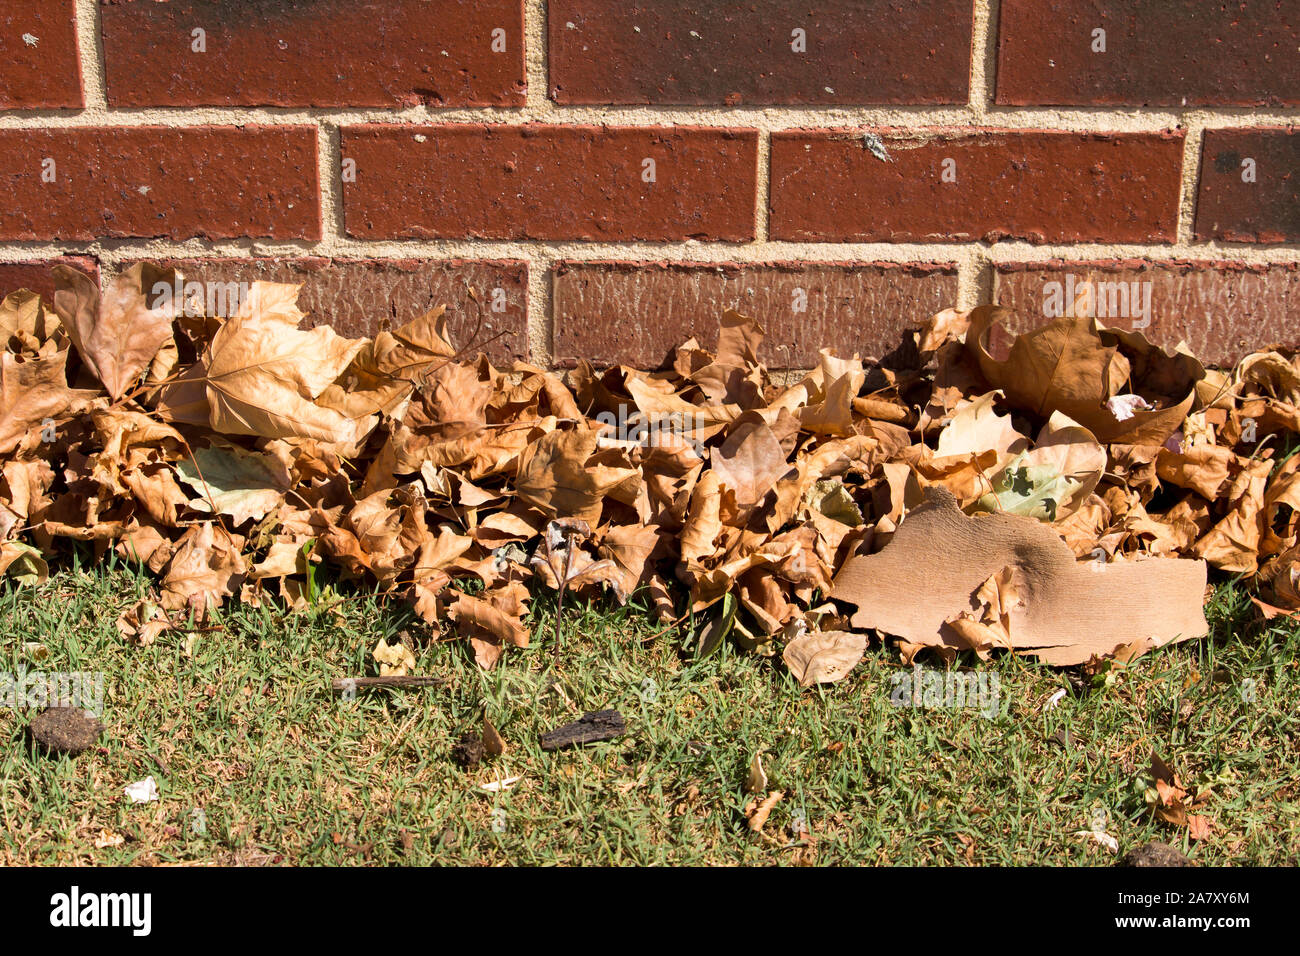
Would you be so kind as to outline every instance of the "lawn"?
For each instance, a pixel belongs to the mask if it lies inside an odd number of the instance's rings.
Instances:
[[[637,605],[566,606],[558,670],[550,637],[554,602],[539,594],[531,617],[535,643],[483,673],[459,643],[440,640],[399,605],[363,592],[311,614],[233,604],[200,629],[136,646],[120,638],[114,619],[149,589],[149,579],[108,560],[65,569],[34,589],[0,585],[0,671],[94,671],[105,673],[104,732],[96,746],[75,757],[47,755],[31,746],[26,728],[34,712],[0,707],[0,862],[7,864],[1054,864],[1110,865],[1119,859],[1086,833],[1099,820],[1124,852],[1155,838],[1173,843],[1199,864],[1296,864],[1300,845],[1300,777],[1295,770],[1300,711],[1300,636],[1291,624],[1261,621],[1240,586],[1221,584],[1209,605],[1212,637],[1159,650],[1123,669],[1088,677],[1004,656],[987,665],[999,677],[1000,707],[991,718],[972,708],[895,707],[890,690],[904,669],[894,648],[877,644],[839,684],[802,690],[780,662],[727,648],[700,662],[681,654],[682,635],[652,622]],[[1153,749],[1193,788],[1210,786],[1211,836],[1199,842],[1150,814],[1144,797]],[[354,700],[330,690],[331,679],[375,673],[371,650],[380,639],[411,642],[419,673],[446,679],[433,688],[360,690]],[[620,709],[629,727],[621,740],[550,753],[540,750],[539,734],[591,710]],[[507,741],[506,753],[467,770],[453,758],[457,739],[481,728],[485,712]],[[747,775],[758,752],[771,789],[785,792],[759,834],[746,825]],[[122,788],[152,774],[160,800],[133,805]],[[514,785],[494,793],[482,785],[518,776]]]

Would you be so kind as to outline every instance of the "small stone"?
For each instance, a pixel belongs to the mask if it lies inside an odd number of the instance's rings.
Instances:
[[[1187,867],[1195,865],[1185,855],[1167,843],[1154,841],[1130,851],[1121,861],[1121,866],[1134,867]]]
[[[70,707],[47,708],[30,722],[30,731],[34,740],[51,752],[75,755],[87,749],[93,745],[104,728],[101,722],[82,709]]]

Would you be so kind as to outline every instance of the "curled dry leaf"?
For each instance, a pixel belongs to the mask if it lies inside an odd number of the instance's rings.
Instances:
[[[42,441],[47,422],[56,429],[62,420],[84,411],[95,398],[95,393],[89,390],[72,389],[67,386],[65,370],[67,351],[24,360],[8,352],[0,353],[0,454],[7,454],[21,447],[32,448]]]
[[[746,806],[745,811],[748,829],[756,834],[762,830],[775,806],[784,796],[784,791],[771,791],[761,802],[752,802]]]
[[[803,687],[808,687],[815,683],[834,683],[845,677],[862,658],[866,652],[867,639],[864,634],[841,631],[810,631],[789,642],[783,653],[783,661]]]
[[[174,270],[161,270],[146,263],[138,263],[105,283],[102,295],[94,280],[77,271],[60,264],[52,269],[55,281],[54,308],[86,365],[103,384],[111,399],[117,400],[141,377],[173,335],[173,325],[180,304],[172,292],[178,282]]]
[[[1194,794],[1189,791],[1166,761],[1153,751],[1151,757],[1150,774],[1154,784],[1146,792],[1147,802],[1153,814],[1162,821],[1181,827],[1189,827],[1189,837],[1196,840],[1206,839],[1210,834],[1213,823],[1208,817],[1188,812],[1204,806],[1210,799],[1212,793],[1207,789]]]
[[[183,458],[175,464],[179,477],[197,493],[198,497],[189,502],[194,511],[217,512],[230,516],[236,526],[250,519],[260,519],[283,503],[290,479],[269,457],[248,452],[235,446],[215,446],[196,449],[192,458]]]
[[[403,676],[409,674],[416,664],[415,656],[409,647],[400,640],[391,644],[381,637],[378,643],[372,651],[372,655],[379,666],[380,676]]]

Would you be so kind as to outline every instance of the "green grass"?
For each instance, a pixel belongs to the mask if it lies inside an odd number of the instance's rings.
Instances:
[[[690,660],[636,608],[566,606],[564,651],[557,680],[551,681],[550,601],[534,603],[534,648],[510,653],[495,672],[480,672],[459,643],[436,642],[400,607],[364,594],[318,616],[233,605],[201,632],[167,635],[146,648],[124,643],[115,626],[116,614],[146,592],[150,582],[119,565],[64,570],[38,589],[0,588],[0,670],[103,671],[107,677],[100,746],[71,758],[35,753],[25,731],[33,712],[0,708],[0,862],[8,864],[792,864],[1111,864],[1116,858],[1079,832],[1102,807],[1122,852],[1154,838],[1173,842],[1203,864],[1291,864],[1300,846],[1300,774],[1296,772],[1300,638],[1292,625],[1260,622],[1240,588],[1221,587],[1210,604],[1213,638],[1157,651],[1106,682],[1003,657],[991,664],[1001,680],[1002,713],[988,720],[973,710],[896,708],[889,702],[890,678],[902,669],[894,649],[876,646],[848,678],[832,687],[802,691],[778,661],[725,651],[701,663]],[[1200,844],[1146,812],[1143,778],[1154,748],[1190,783],[1214,782],[1212,837]],[[437,689],[361,692],[350,702],[329,691],[330,679],[374,672],[369,652],[381,636],[396,641],[404,630],[414,641],[419,673],[447,678]],[[622,740],[556,753],[541,752],[537,735],[586,711],[609,707],[623,711],[630,731]],[[786,791],[760,836],[744,824],[746,768],[760,750],[772,788]],[[462,732],[479,728],[485,711],[509,742],[506,755],[465,771],[451,757]],[[132,806],[121,788],[152,773],[161,801]],[[523,779],[505,794],[484,792],[479,784],[515,774]],[[796,813],[806,819],[811,840],[792,839]],[[95,848],[103,830],[125,838],[119,845]],[[1054,710],[1043,705],[1062,686],[1070,691]],[[49,654],[36,665],[28,643],[42,644]],[[1255,700],[1242,700],[1244,679],[1255,680]]]

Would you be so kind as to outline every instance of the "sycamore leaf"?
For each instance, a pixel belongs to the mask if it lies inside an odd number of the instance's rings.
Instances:
[[[603,499],[611,491],[635,473],[631,470],[600,466],[588,467],[587,460],[595,450],[600,434],[595,430],[582,429],[570,431],[552,431],[525,449],[520,456],[516,490],[521,498],[550,516],[581,519],[590,525],[598,522]]]
[[[1000,459],[1016,454],[1028,445],[1028,439],[1014,428],[1010,415],[998,415],[994,409],[994,401],[1001,396],[996,390],[978,397],[962,408],[952,417],[939,436],[936,455],[940,457],[963,455],[983,455],[993,452]]]
[[[1027,456],[1022,453],[993,480],[993,491],[978,500],[977,505],[981,510],[998,511],[1038,518],[1049,522],[1057,519],[1059,505],[1074,495],[1082,487],[1079,482],[1070,480],[1051,464],[1033,465],[1026,462]]]
[[[184,458],[177,462],[175,467],[180,478],[197,492],[198,497],[189,503],[195,510],[209,512],[215,511],[231,516],[234,526],[250,519],[261,519],[284,501],[286,487],[283,480],[267,457],[232,446],[213,446],[194,450],[194,459]]]
[[[992,328],[1010,315],[1006,309],[990,306],[974,309],[966,344],[988,382],[1004,391],[1010,403],[1045,417],[1058,410],[1093,433],[1100,443],[1161,444],[1176,430],[1193,407],[1196,381],[1205,371],[1192,357],[1179,351],[1171,356],[1151,345],[1140,333],[1098,329],[1095,320],[1083,316],[1063,317],[1016,338],[1005,361],[998,361],[987,351]],[[1135,402],[1127,388],[1129,381],[1159,391],[1164,407],[1156,407],[1144,399]],[[1127,397],[1117,403],[1111,401],[1122,394]]]
[[[49,568],[40,551],[33,547],[22,542],[9,540],[0,542],[0,575],[6,575],[22,586],[34,586],[45,582],[48,577]]]
[[[96,396],[96,392],[67,388],[65,374],[66,351],[24,360],[7,352],[0,353],[0,454],[9,453],[33,433],[41,431],[46,420],[57,420],[85,409]]]
[[[165,610],[192,610],[200,619],[232,593],[247,569],[247,563],[239,551],[242,541],[208,521],[189,529],[176,547],[162,583],[161,604]]]
[[[259,436],[269,438],[305,438],[341,444],[355,444],[376,425],[374,415],[350,415],[318,404],[316,399],[339,378],[366,341],[340,338],[329,326],[318,326],[306,332],[296,328],[298,310],[290,304],[289,287],[262,288],[267,283],[256,283],[240,314],[223,325],[214,337],[204,358],[206,391],[210,407],[210,427],[218,433]]]
[[[138,263],[105,284],[102,294],[93,279],[61,264],[53,269],[55,281],[54,306],[84,362],[102,383],[113,401],[119,399],[151,364],[173,335],[173,323],[179,305],[171,294],[156,294],[155,287],[172,290],[179,279],[174,270],[160,270],[146,263]]]
[[[862,658],[866,652],[867,640],[865,635],[841,631],[811,631],[792,640],[786,647],[782,655],[785,663],[802,687],[808,687],[815,683],[834,683],[845,677]]]
[[[988,381],[1003,391],[1011,403],[1045,417],[1058,410],[1093,431],[1104,443],[1121,428],[1103,403],[1120,392],[1129,375],[1129,363],[1116,346],[1106,346],[1095,329],[1092,319],[1084,317],[1062,318],[1016,338],[1006,361],[996,361],[986,349],[991,327],[1010,313],[995,306],[975,309],[966,342]]]
[[[745,507],[756,505],[776,486],[777,481],[791,470],[785,452],[771,427],[761,421],[746,421],[733,427],[727,439],[720,447],[711,450],[710,461],[723,486],[734,491],[738,506]]]

